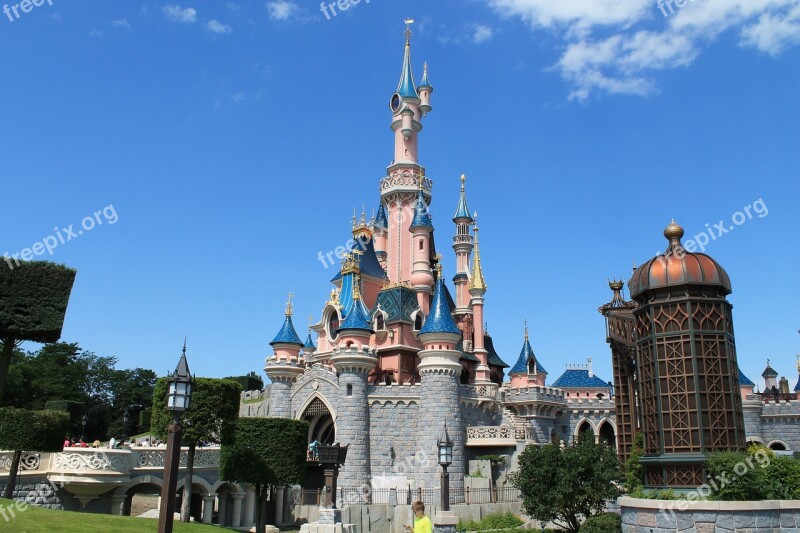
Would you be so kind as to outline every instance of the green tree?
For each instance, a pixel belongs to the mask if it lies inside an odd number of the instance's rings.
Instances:
[[[528,446],[519,457],[519,470],[510,475],[511,484],[520,489],[525,513],[543,523],[552,522],[571,531],[578,531],[582,519],[604,511],[606,501],[617,496],[618,491],[614,484],[619,474],[619,466],[616,451],[604,443],[595,444],[590,436],[580,438],[577,443],[562,449],[556,443],[539,446]]]
[[[274,485],[285,485],[302,483],[305,476],[308,422],[276,418],[240,418],[236,424],[235,436],[232,443],[223,443],[221,455],[221,477],[229,481],[252,484],[256,487],[257,502],[256,523],[256,532],[263,533],[266,525],[265,507],[269,486]]]
[[[0,449],[7,450],[14,452],[5,491],[3,498],[11,499],[15,488],[22,451],[59,452],[63,449],[64,437],[69,426],[69,417],[67,413],[62,411],[34,411],[6,407],[0,409]]]
[[[74,282],[76,271],[65,266],[43,261],[17,263],[11,260],[0,263],[0,339],[4,345],[0,356],[0,400],[5,396],[5,386],[15,348],[21,341],[30,341],[44,343],[56,341],[60,338],[66,311]]]
[[[239,411],[241,387],[237,382],[225,379],[195,378],[193,383],[190,409],[181,415],[181,423],[183,427],[183,443],[188,446],[187,461],[181,517],[182,521],[189,522],[194,458],[197,445],[202,442],[217,442],[224,444],[233,438]],[[172,413],[166,409],[169,382],[166,377],[157,381],[153,395],[154,408],[151,415],[151,431],[166,441],[169,426],[173,421]]]
[[[643,452],[643,433],[637,432],[635,436],[632,450],[624,466],[625,480],[625,486],[626,492],[630,495],[637,495],[643,490],[644,480],[644,467],[639,462]]]

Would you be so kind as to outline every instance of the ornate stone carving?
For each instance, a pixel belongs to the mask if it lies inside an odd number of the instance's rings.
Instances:
[[[88,453],[76,452],[78,453],[66,452],[55,454],[54,463],[54,468],[58,470],[81,471],[107,471],[128,472],[129,468],[128,455],[110,454],[99,451],[92,451]]]
[[[31,471],[39,469],[40,461],[40,454],[24,452],[21,457],[19,467],[19,471]],[[10,471],[13,459],[13,452],[2,452],[0,455],[0,471]]]

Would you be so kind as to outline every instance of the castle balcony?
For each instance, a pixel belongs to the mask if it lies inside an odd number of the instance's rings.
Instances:
[[[468,426],[467,433],[466,447],[507,446],[514,447],[517,443],[517,428],[510,426]]]
[[[474,400],[480,403],[486,401],[496,401],[498,397],[498,392],[499,386],[494,383],[486,383],[488,384],[465,385],[461,385],[461,389],[460,391],[462,400]]]

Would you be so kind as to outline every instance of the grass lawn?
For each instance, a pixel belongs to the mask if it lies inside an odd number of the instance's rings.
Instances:
[[[17,533],[70,533],[83,532],[124,533],[157,532],[157,520],[130,517],[59,511],[30,506],[20,513],[15,506],[16,502],[0,499],[0,531],[7,531]],[[207,533],[223,531],[229,529],[200,524],[186,524],[175,521],[174,526],[175,533]],[[16,517],[11,517],[11,509]]]

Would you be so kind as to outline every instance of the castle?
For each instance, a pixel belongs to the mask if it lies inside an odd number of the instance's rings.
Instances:
[[[452,491],[464,488],[467,460],[486,455],[508,455],[512,468],[517,455],[527,444],[542,444],[557,439],[569,442],[584,431],[617,447],[614,384],[595,375],[591,364],[572,366],[548,385],[548,373],[532,349],[525,325],[519,357],[510,368],[497,353],[485,324],[484,308],[487,285],[481,262],[478,223],[468,207],[465,176],[461,177],[461,193],[453,218],[455,273],[445,273],[434,237],[434,226],[430,208],[433,184],[417,156],[423,118],[432,110],[432,88],[426,63],[420,83],[415,84],[411,60],[411,32],[407,30],[401,78],[389,104],[394,142],[394,159],[380,183],[379,207],[372,220],[353,218],[352,238],[342,254],[342,268],[332,280],[334,286],[319,322],[311,326],[304,342],[293,325],[291,301],[287,304],[284,323],[271,343],[274,353],[266,359],[265,371],[271,382],[264,391],[243,393],[242,415],[299,418],[310,422],[309,442],[349,445],[347,461],[339,476],[340,487],[378,486],[435,488],[438,484],[437,442],[445,430],[454,443],[453,463],[449,469]],[[737,369],[744,416],[747,439],[790,450],[800,449],[800,403],[791,395],[754,395],[753,384]],[[621,296],[622,282],[612,282],[613,306],[627,306]],[[310,468],[306,487],[321,487],[321,473]],[[446,275],[452,275],[453,291],[446,282]]]

